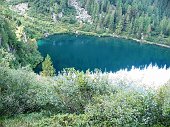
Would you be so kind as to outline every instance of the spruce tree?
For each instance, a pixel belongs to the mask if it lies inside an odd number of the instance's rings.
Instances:
[[[42,70],[41,75],[44,76],[55,76],[55,70],[52,63],[51,58],[48,54],[47,55],[43,63],[42,64]]]
[[[113,10],[110,17],[109,22],[109,29],[112,31],[114,31],[114,21],[115,17],[114,19],[115,15],[115,11]]]

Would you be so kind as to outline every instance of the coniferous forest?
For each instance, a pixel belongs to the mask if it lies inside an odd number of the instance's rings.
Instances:
[[[142,70],[135,71],[132,69],[130,73],[126,70],[114,73],[108,72],[103,72],[98,69],[91,71],[87,70],[86,72],[72,68],[65,68],[60,72],[56,72],[53,63],[53,59],[48,54],[44,59],[38,49],[37,41],[50,35],[64,33],[71,34],[96,36],[100,37],[105,36],[121,38],[133,40],[160,46],[166,48],[170,46],[170,0],[48,0],[0,0],[0,127],[170,127],[170,68],[165,68],[149,67]],[[132,72],[138,72],[143,74],[141,79],[154,80],[148,84],[143,84],[140,79],[134,80],[128,77]],[[158,73],[165,74],[158,77],[159,80],[163,77],[165,81],[155,83],[156,79],[142,73],[150,69],[154,71],[154,76]],[[41,64],[41,73],[35,73],[35,68]]]

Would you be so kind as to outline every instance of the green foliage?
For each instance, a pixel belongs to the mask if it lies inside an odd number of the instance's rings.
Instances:
[[[42,70],[41,75],[44,76],[55,76],[55,70],[52,63],[51,58],[48,54],[47,55],[43,63],[42,64]]]
[[[60,73],[55,79],[50,77],[46,78],[37,75],[31,72],[22,69],[16,70],[5,68],[0,67],[0,101],[2,102],[0,105],[0,110],[1,116],[5,115],[9,116],[18,114],[23,113],[29,113],[33,112],[38,115],[31,114],[29,115],[21,115],[19,118],[15,117],[14,120],[8,119],[3,119],[3,124],[10,125],[23,126],[27,123],[31,126],[110,126],[114,125],[119,127],[124,126],[140,126],[163,126],[167,127],[170,125],[169,120],[169,85],[165,86],[165,88],[161,88],[159,94],[155,90],[153,94],[146,90],[144,93],[138,89],[129,89],[128,87],[124,87],[124,84],[111,84],[108,80],[108,75],[102,76],[100,71],[96,71],[95,73],[91,73],[87,71],[86,73],[80,72],[73,69],[67,69]],[[31,117],[36,122],[29,121]],[[44,112],[43,115],[35,112]]]
[[[0,100],[1,102],[0,107],[0,111],[1,115],[3,114],[12,115],[24,112],[38,111],[39,107],[37,99],[39,98],[39,101],[41,96],[36,95],[38,94],[42,94],[37,92],[40,91],[41,91],[42,86],[36,84],[39,84],[37,79],[36,78],[35,74],[29,72],[29,73],[23,70],[12,70],[5,68],[0,67],[0,95],[1,93]],[[42,105],[45,102],[41,102]],[[45,97],[45,93],[43,93],[44,95]]]
[[[114,34],[126,36],[132,38],[136,38],[144,40],[148,40],[157,43],[163,43],[169,45],[169,41],[168,37],[170,36],[170,16],[169,14],[170,2],[167,1],[165,2],[154,0],[142,0],[144,1],[136,0],[126,1],[106,0],[102,1],[90,0],[78,0],[81,7],[85,8],[92,17],[93,24],[85,23],[79,27],[77,26],[78,24],[76,17],[76,12],[75,8],[70,5],[70,1],[66,0],[52,0],[48,1],[44,0],[14,0],[10,2],[13,5],[24,2],[28,2],[30,8],[27,13],[29,17],[26,19],[21,16],[16,15],[16,18],[21,21],[24,26],[25,26],[25,30],[28,36],[32,38],[41,38],[44,33],[48,33],[52,34],[56,33],[71,32],[79,31],[90,32],[100,34],[106,33],[107,34]],[[56,21],[53,21],[53,13],[56,17]],[[60,18],[59,16],[62,12],[62,16]]]
[[[34,8],[37,12],[44,13],[49,13],[50,11],[50,7],[53,1],[37,0],[32,0],[33,3],[32,3],[34,7]]]
[[[88,126],[88,117],[85,115],[68,114],[57,114],[59,115],[55,115],[49,118],[44,119],[40,121],[37,125],[38,126],[54,126],[61,127],[65,127],[72,126],[70,127],[81,126]]]
[[[11,22],[8,18],[9,17],[5,17],[5,15],[0,16],[0,47],[4,48],[7,52],[9,52],[17,59],[10,64],[13,64],[16,69],[19,66],[27,66],[28,64],[33,68],[35,68],[38,63],[42,60],[42,58],[40,54],[37,50],[37,48],[36,43],[33,43],[29,42],[25,43],[21,41],[17,41],[13,26],[12,28],[12,24],[14,23],[13,19]]]
[[[57,106],[60,107],[61,112],[74,113],[83,113],[86,105],[93,101],[93,97],[99,95],[108,94],[109,92],[113,92],[115,91],[113,87],[110,87],[106,79],[108,77],[102,77],[101,78],[100,73],[96,73],[96,79],[93,79],[89,77],[89,72],[85,73],[77,71],[73,69],[69,70],[65,70],[59,75],[57,77],[55,89],[58,100],[61,103]]]
[[[170,124],[170,120],[169,122],[170,116],[170,83],[166,84],[165,86],[161,87],[157,96],[157,99],[160,107],[161,107],[162,111],[162,115],[161,118],[162,116],[162,121],[165,125],[169,126]]]
[[[127,91],[120,91],[120,92],[116,94],[112,94],[109,96],[99,96],[95,98],[94,102],[86,107],[86,112],[90,117],[91,122],[95,125],[98,126],[110,126],[114,125],[120,127],[124,126],[128,127],[135,126],[146,126],[144,125],[153,126],[156,122],[157,124],[157,119],[160,114],[159,113],[159,108],[158,110],[157,104],[153,97],[150,95],[139,93],[135,91],[130,91],[130,89],[127,93]]]
[[[4,47],[6,49],[13,48],[14,44],[15,46],[16,39],[15,35],[12,31],[12,29],[9,25],[9,20],[4,18],[4,17],[0,15],[0,46]]]
[[[43,112],[39,112],[41,113],[22,114],[16,117],[13,117],[9,119],[5,119],[2,123],[2,125],[10,127],[21,127],[19,126],[30,127],[30,126],[33,127],[53,127],[51,126],[60,127],[65,127],[72,126],[70,127],[88,126],[88,117],[85,115],[67,114],[63,114],[53,115],[49,117]]]
[[[137,126],[170,127],[170,92],[169,83],[153,93],[146,91],[142,93],[136,89],[129,90],[125,84],[113,84],[108,81],[108,75],[102,76],[100,70],[93,73],[87,71],[86,73],[77,71],[74,69],[65,69],[55,77],[42,77],[33,73],[33,72],[23,69],[14,70],[10,68],[18,68],[18,66],[24,67],[30,65],[33,69],[42,59],[37,49],[36,44],[31,42],[25,43],[16,39],[14,32],[16,25],[21,25],[25,26],[25,31],[29,39],[42,37],[44,33],[66,32],[80,30],[91,32],[103,33],[104,32],[131,36],[139,39],[143,37],[148,40],[169,43],[170,28],[169,17],[169,2],[165,0],[167,2],[152,0],[132,0],[128,1],[118,0],[107,0],[103,1],[89,0],[80,0],[81,6],[85,8],[92,17],[94,22],[93,24],[78,24],[75,18],[76,11],[69,6],[68,0],[52,0],[48,1],[44,0],[13,0],[11,4],[17,4],[21,2],[28,2],[30,9],[28,13],[28,17],[20,16],[10,11],[6,5],[4,5],[5,2],[0,1],[0,45],[2,48],[0,51],[0,115],[5,117],[0,119],[0,125],[15,127],[22,126],[109,126]],[[55,72],[50,58],[48,55],[43,63],[43,76],[54,76]],[[60,13],[62,12],[64,16],[56,22],[53,22],[51,18],[51,13]],[[16,115],[23,113],[25,114],[12,118],[7,118]]]
[[[16,60],[15,56],[11,53],[9,53],[3,49],[0,49],[0,66],[3,67],[8,67],[13,68],[14,66],[14,61]]]
[[[15,54],[19,64],[23,67],[29,65],[32,67],[30,68],[34,68],[42,61],[42,57],[40,53],[37,49],[37,44],[35,42],[31,43],[32,42],[25,43],[21,42],[17,42],[17,44],[16,49],[17,49]]]

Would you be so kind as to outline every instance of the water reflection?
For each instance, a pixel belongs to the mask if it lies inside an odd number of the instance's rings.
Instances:
[[[61,34],[59,35],[52,35],[45,39],[39,40],[38,43],[39,50],[44,57],[48,54],[51,56],[55,67],[58,72],[64,68],[66,68],[73,67],[80,70],[84,70],[84,71],[88,69],[93,70],[96,68],[102,69],[100,70],[105,71],[118,71],[118,70],[126,68],[131,69],[132,66],[144,68],[146,64],[147,65],[148,65],[152,63],[153,65],[157,65],[162,68],[165,64],[168,68],[170,65],[170,49],[165,48],[153,45],[145,44],[143,44],[130,40],[121,39],[109,37],[96,37],[92,36],[76,35]]]

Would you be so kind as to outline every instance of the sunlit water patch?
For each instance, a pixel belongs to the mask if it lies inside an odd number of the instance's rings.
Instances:
[[[134,88],[136,87],[140,88],[140,87],[145,89],[146,90],[156,90],[160,88],[162,86],[167,84],[170,80],[170,68],[165,68],[167,67],[161,68],[157,67],[159,66],[154,66],[150,65],[149,66],[144,68],[145,69],[136,68],[132,68],[129,72],[127,69],[118,71],[119,72],[112,73],[108,73],[108,80],[113,84],[117,84],[119,86],[126,85],[123,87],[127,87],[130,86]]]

